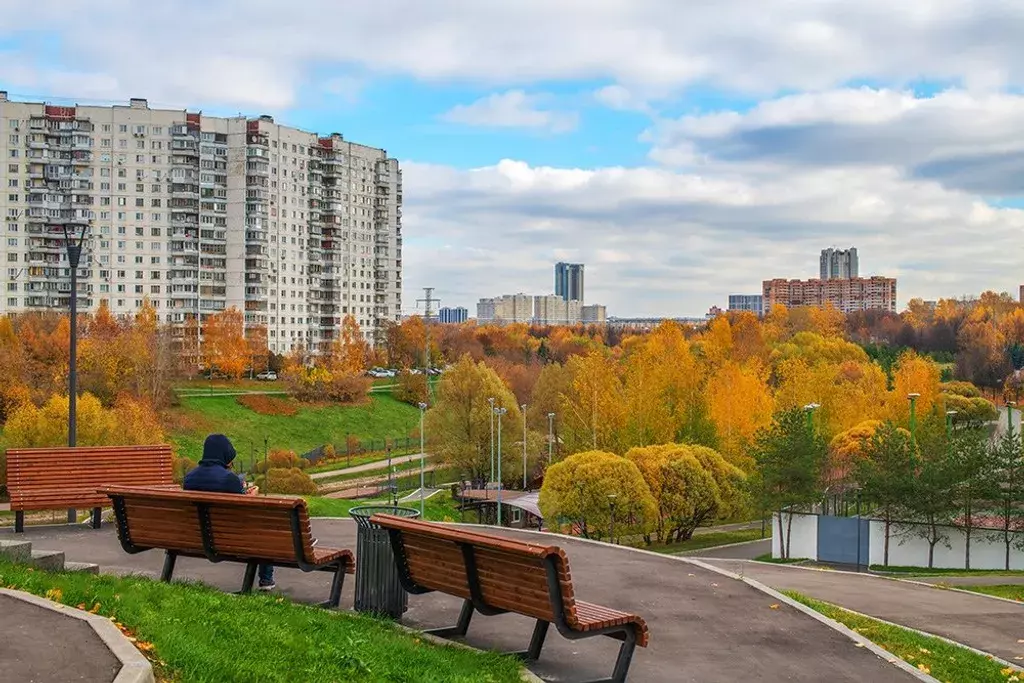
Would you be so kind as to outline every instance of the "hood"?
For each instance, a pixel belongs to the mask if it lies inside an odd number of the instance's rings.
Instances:
[[[221,434],[212,434],[207,437],[204,444],[203,456],[199,464],[219,464],[226,467],[236,456],[236,452],[233,446],[227,437]]]

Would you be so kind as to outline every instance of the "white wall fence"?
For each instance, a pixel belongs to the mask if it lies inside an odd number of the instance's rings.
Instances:
[[[906,523],[893,524],[890,529],[888,565],[928,567],[929,544],[925,538],[926,525]],[[792,534],[789,557],[819,560],[819,550],[830,540],[819,536],[824,532],[820,527],[818,514],[792,513]],[[1001,530],[974,528],[971,533],[970,569],[1005,569],[1005,549]],[[939,533],[944,538],[935,545],[933,567],[938,568],[965,568],[966,536],[962,528],[942,526]],[[868,558],[865,564],[883,565],[885,526],[883,521],[871,519],[868,524]],[[1024,532],[1011,532],[1010,569],[1024,570]],[[781,558],[782,533],[786,533],[790,514],[785,512],[782,516],[783,528],[780,532],[779,515],[773,514],[772,554],[773,558]]]

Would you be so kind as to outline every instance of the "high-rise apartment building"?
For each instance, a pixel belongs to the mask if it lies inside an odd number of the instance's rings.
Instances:
[[[131,313],[148,297],[162,321],[183,326],[185,321],[234,307],[244,312],[246,327],[266,326],[270,351],[286,352],[301,344],[314,349],[336,338],[344,315],[352,314],[371,341],[386,323],[400,318],[402,261],[402,176],[398,163],[383,150],[348,142],[339,134],[324,136],[278,124],[270,116],[221,118],[179,110],[151,109],[145,99],[131,99],[129,106],[52,106],[44,103],[12,102],[0,91],[0,213],[4,218],[0,248],[0,314],[32,310],[67,310],[71,294],[63,234],[86,228],[76,296],[80,310],[90,312],[105,301],[115,315]]]
[[[764,309],[763,304],[763,295],[759,294],[754,295],[748,294],[734,294],[728,296],[728,311],[750,311],[759,316],[763,314]]]
[[[877,310],[896,311],[896,278],[873,276],[868,278],[792,280],[788,279],[777,279],[763,281],[763,300],[765,313],[769,312],[774,305],[781,304],[790,307],[808,306],[823,307],[828,304],[845,313],[864,310]]]
[[[584,324],[606,324],[607,320],[607,311],[606,306],[597,304],[583,306],[581,309],[581,322]]]
[[[574,299],[566,300],[557,295],[542,295],[533,297],[534,312],[533,319],[534,324],[551,326],[564,325],[573,325],[581,322],[581,302]]]
[[[859,263],[857,249],[852,247],[847,250],[842,250],[830,248],[822,250],[820,256],[820,280],[857,278],[859,274]]]
[[[533,317],[533,298],[526,294],[520,293],[512,295],[504,295],[500,297],[480,299],[477,305],[477,321],[483,323],[503,324],[508,323],[529,323]]]
[[[565,300],[575,300],[582,303],[584,299],[584,264],[576,264],[560,262],[555,265],[555,294]]]
[[[468,319],[468,310],[464,307],[443,307],[439,310],[438,317],[439,322],[445,324],[458,324],[465,323]]]

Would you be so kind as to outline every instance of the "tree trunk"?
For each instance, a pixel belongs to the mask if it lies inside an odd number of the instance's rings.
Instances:
[[[785,542],[785,531],[783,527],[783,513],[781,508],[777,512],[778,518],[778,526],[780,555],[782,559],[788,559],[786,554],[787,548]]]
[[[1011,540],[1009,528],[1010,528],[1010,513],[1011,515],[1009,498],[1007,498],[1005,502],[1004,519],[1004,539],[1005,561],[1005,570],[1010,571],[1010,552]]]
[[[787,522],[786,547],[786,559],[789,559],[791,556],[791,546],[790,548],[792,532],[791,525],[792,527],[793,514],[791,509],[789,515]]]
[[[965,569],[970,570],[970,565],[971,533],[972,527],[971,503],[968,499],[965,520]]]
[[[884,544],[883,565],[888,567],[889,563],[889,547],[891,523],[891,515],[887,512],[885,519],[884,536]]]

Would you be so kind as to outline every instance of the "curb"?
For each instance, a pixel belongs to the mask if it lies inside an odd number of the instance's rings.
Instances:
[[[692,550],[686,550],[675,553],[657,553],[662,554],[691,557],[704,557],[699,553],[704,553],[708,551],[739,547],[772,540],[768,537],[763,539],[756,539],[749,541],[744,541]],[[722,559],[737,559],[745,562],[744,558],[719,558]],[[718,558],[710,558],[713,559],[720,559]]]
[[[121,663],[121,668],[113,683],[154,683],[155,680],[151,664],[113,624],[109,619],[44,599],[32,594],[0,587],[0,594],[86,622],[109,650]]]
[[[617,545],[591,539],[572,537],[563,537],[569,540],[598,545],[609,548],[614,548],[689,564],[744,583],[753,588],[768,595],[844,635],[854,642],[862,646],[886,662],[927,683],[941,683],[923,672],[840,623],[796,601],[757,581],[709,564],[697,559],[680,555],[663,554],[638,548]],[[551,532],[522,529],[512,529],[512,531],[543,535],[552,539],[564,536]],[[453,526],[481,526],[493,529],[491,525],[473,525],[452,523]]]

